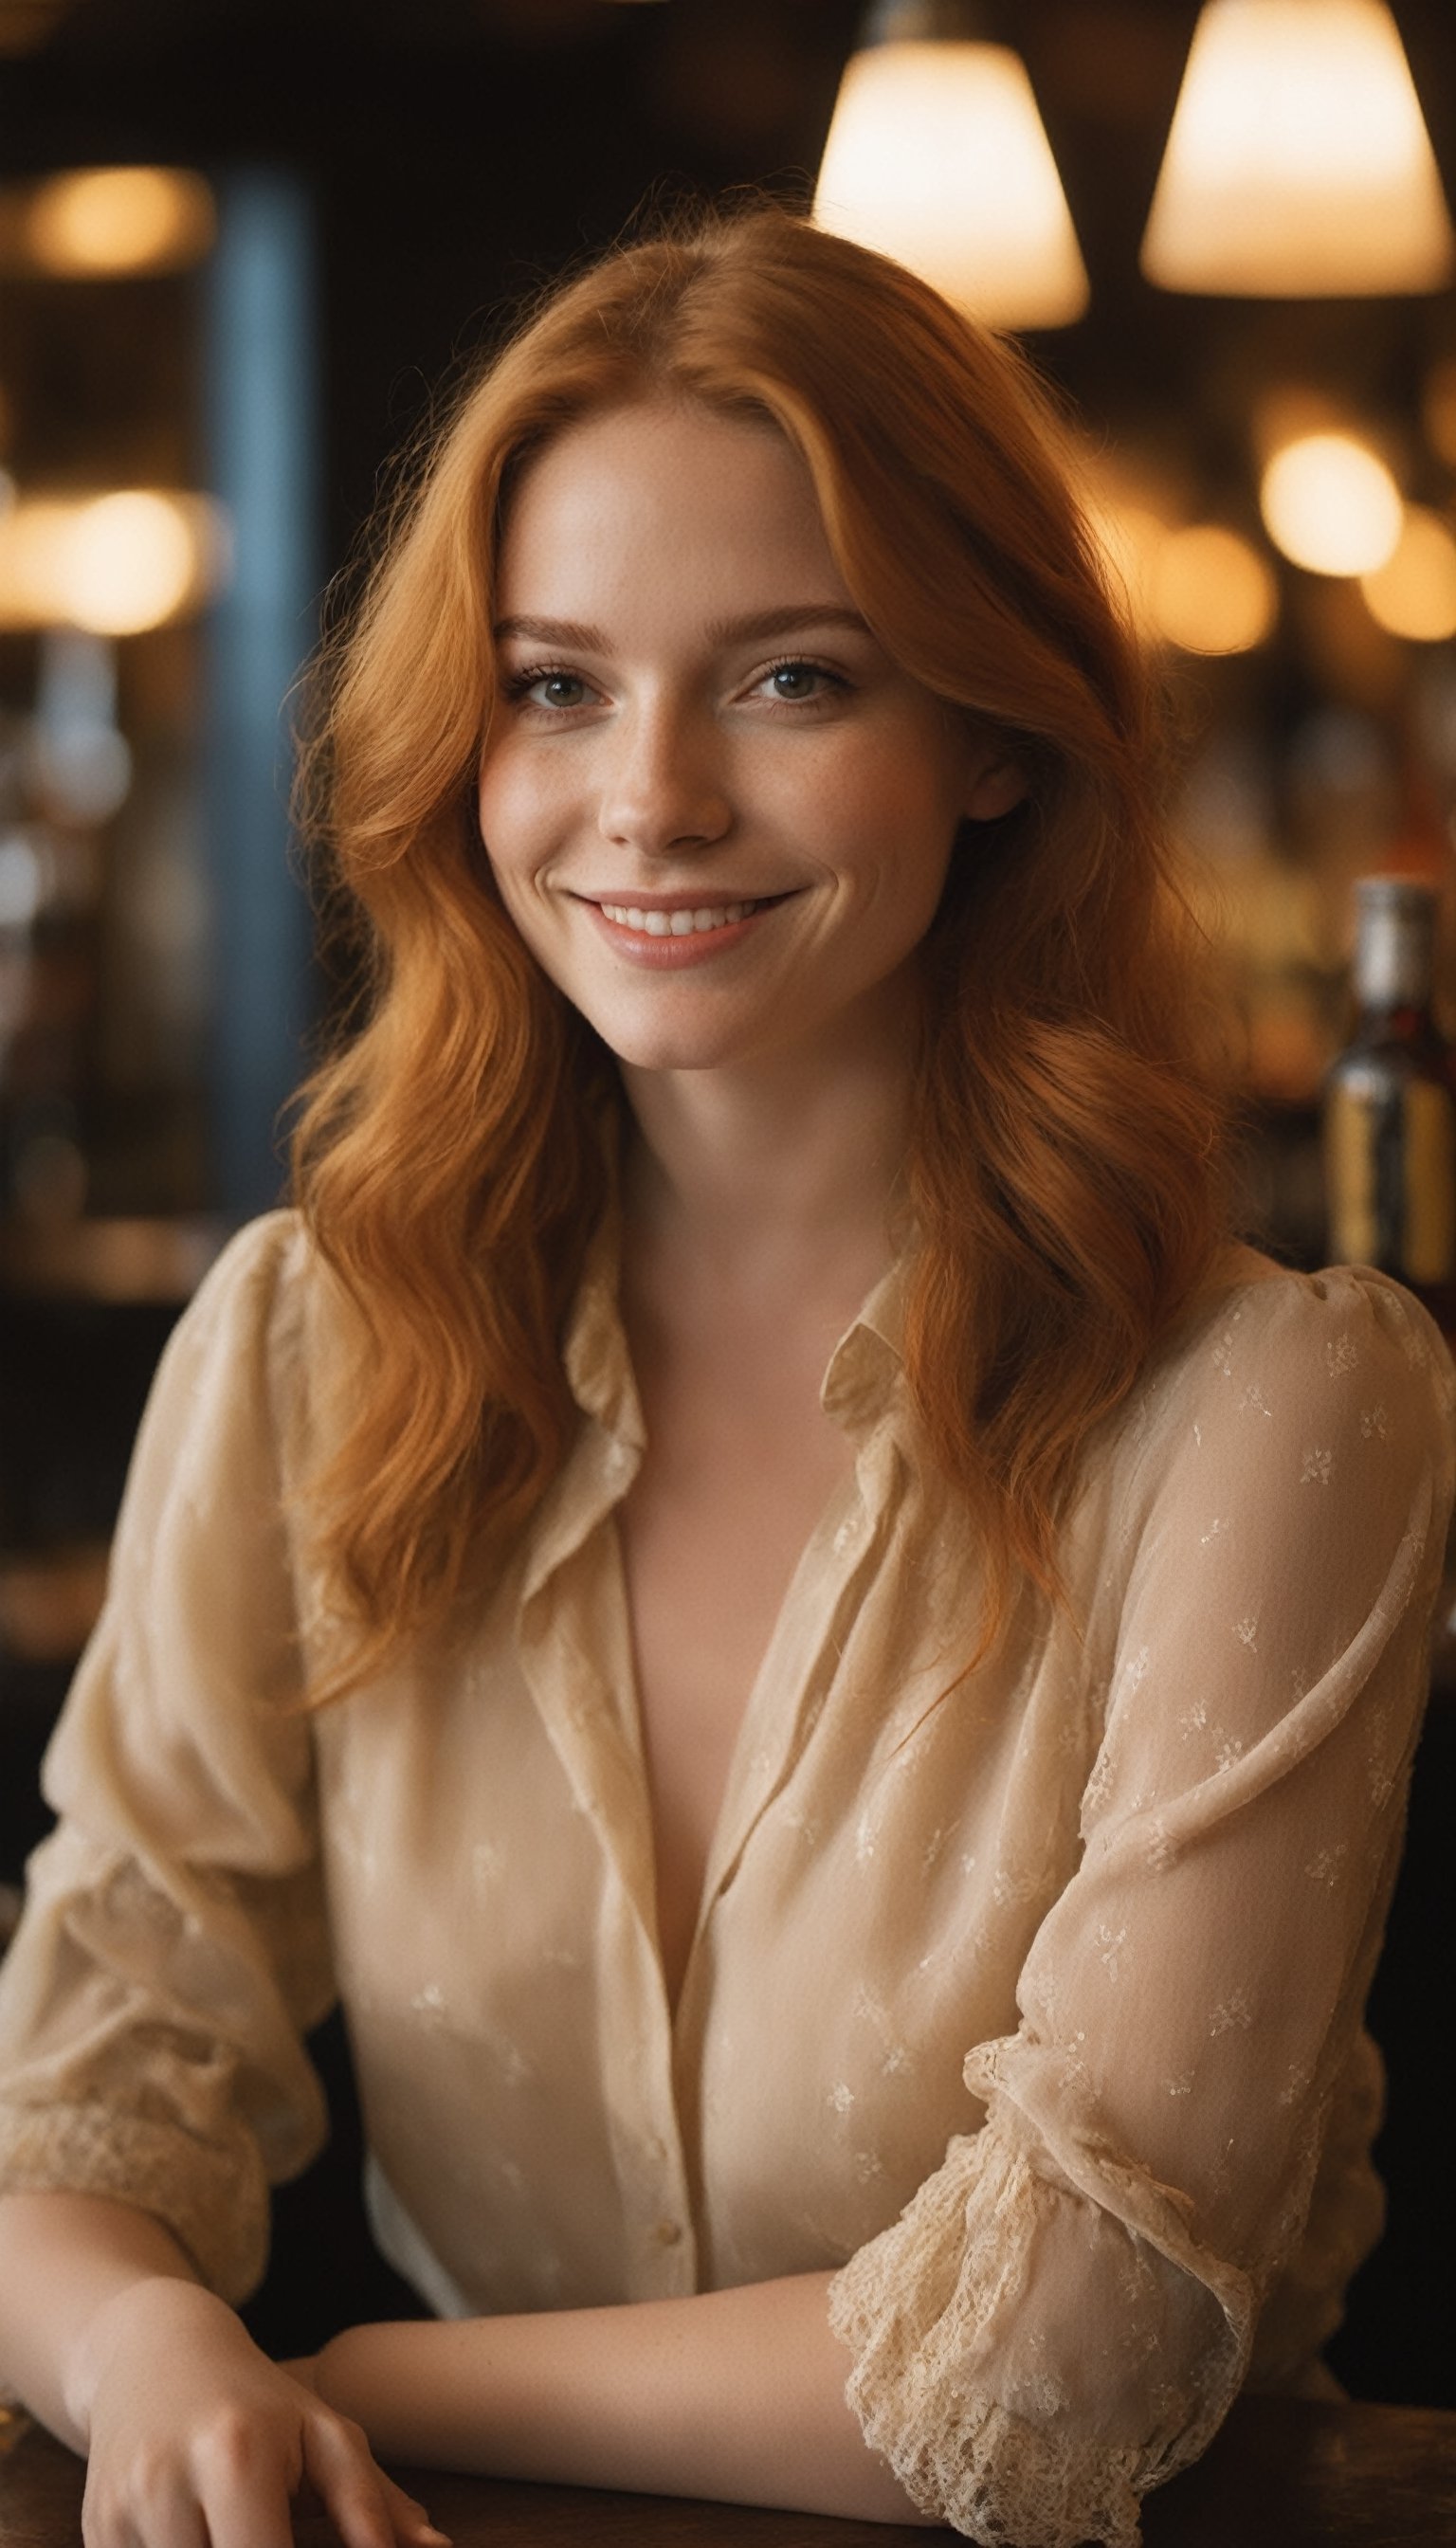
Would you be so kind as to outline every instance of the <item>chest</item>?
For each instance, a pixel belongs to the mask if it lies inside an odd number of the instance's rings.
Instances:
[[[853,1446],[818,1407],[819,1364],[770,1354],[754,1365],[724,1342],[722,1349],[652,1373],[642,1389],[650,1449],[617,1518],[641,1736],[649,1785],[656,1859],[659,1934],[670,1991],[676,1996],[695,1924],[705,1862],[720,1812],[744,1713],[803,1551],[828,1505],[853,1479]]]

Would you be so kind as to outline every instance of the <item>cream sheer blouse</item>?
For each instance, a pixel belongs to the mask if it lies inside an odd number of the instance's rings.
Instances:
[[[300,1644],[325,1633],[287,1497],[312,1453],[329,1295],[296,1222],[280,1214],[240,1234],[169,1345],[136,1450],[106,1609],[47,1763],[60,1828],[33,1862],[30,1906],[0,1982],[0,2168],[9,2187],[79,2186],[129,2198],[167,2220],[219,2290],[240,2297],[264,2266],[268,2183],[305,2165],[326,2126],[300,2036],[341,1997],[353,2039],[371,2149],[369,2195],[380,2243],[442,2314],[628,2301],[829,2267],[854,2408],[918,2503],[984,2542],[1136,2541],[1138,2494],[1198,2453],[1243,2381],[1296,2382],[1337,2320],[1343,2284],[1378,2232],[1381,2196],[1368,2159],[1381,2076],[1359,2021],[1394,1873],[1451,1483],[1449,1367],[1424,1315],[1378,1275],[1272,1276],[1228,1288],[1187,1322],[1092,1454],[1061,1546],[1070,1616],[1023,1596],[999,1655],[940,1700],[974,1636],[977,1554],[954,1503],[919,1464],[903,1401],[894,1275],[873,1295],[831,1358],[823,1401],[855,1444],[856,1473],[805,1548],[746,1711],[677,2016],[668,2010],[655,1939],[653,1856],[614,1516],[643,1440],[604,1233],[582,1288],[567,1359],[582,1417],[574,1450],[510,1570],[481,1591],[466,1635],[315,1718],[298,1713]]]

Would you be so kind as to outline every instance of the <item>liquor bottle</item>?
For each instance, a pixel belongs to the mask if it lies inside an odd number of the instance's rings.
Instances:
[[[1437,895],[1433,886],[1405,875],[1380,875],[1359,880],[1352,983],[1356,1013],[1352,1038],[1334,1061],[1325,1083],[1323,1132],[1329,1252],[1333,1259],[1371,1264],[1399,1278],[1424,1303],[1448,1337],[1456,1335],[1456,1055],[1432,1014]]]

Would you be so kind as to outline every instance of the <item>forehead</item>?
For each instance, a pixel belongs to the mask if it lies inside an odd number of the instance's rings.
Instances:
[[[729,416],[690,403],[641,402],[605,410],[573,422],[525,465],[505,511],[500,559],[501,597],[506,609],[519,606],[515,589],[523,583],[603,576],[615,579],[675,562],[682,579],[724,572],[771,585],[809,573],[828,598],[844,596],[810,473],[800,454],[771,420]]]

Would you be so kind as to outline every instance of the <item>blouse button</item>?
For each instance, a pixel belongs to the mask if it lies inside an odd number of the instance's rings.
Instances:
[[[654,2234],[658,2243],[667,2249],[681,2242],[683,2233],[681,2223],[669,2217],[665,2217],[656,2224]]]

